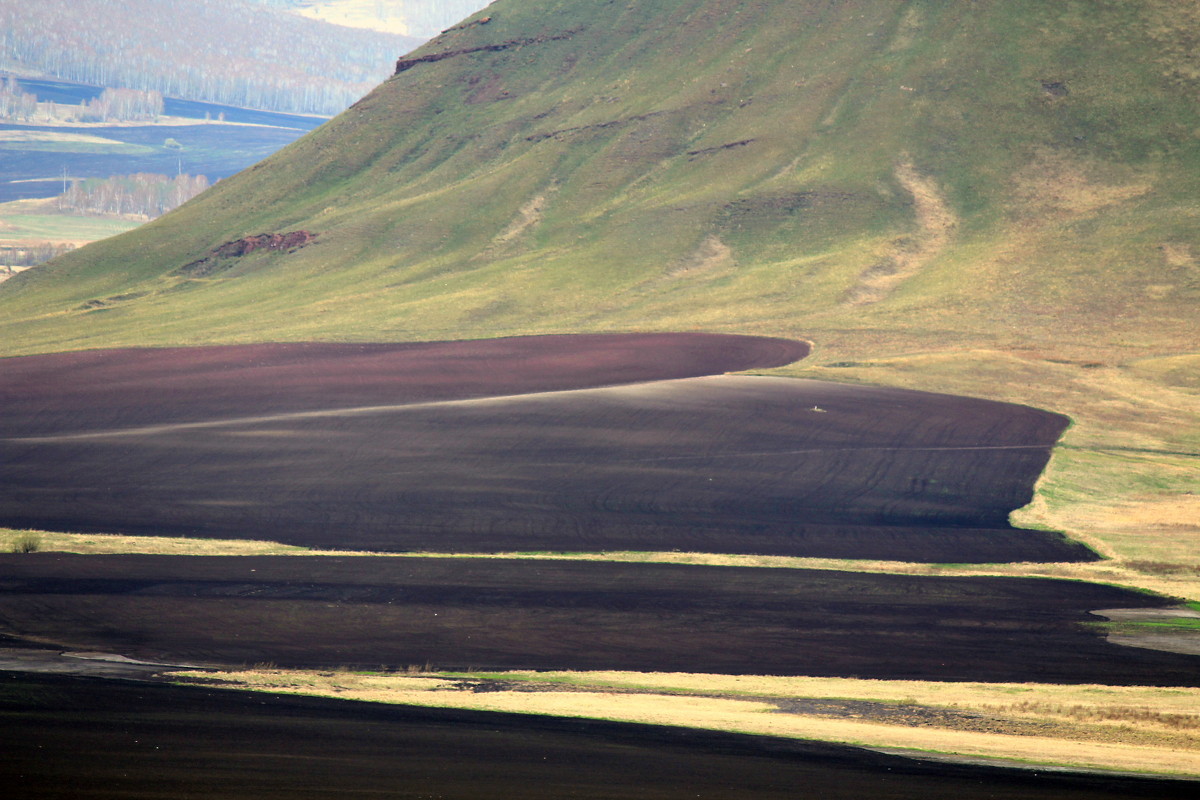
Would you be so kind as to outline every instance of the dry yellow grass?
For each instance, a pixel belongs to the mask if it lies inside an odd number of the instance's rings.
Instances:
[[[358,551],[315,550],[268,541],[197,539],[109,534],[76,534],[0,529],[0,551],[10,552],[18,538],[33,533],[39,541],[38,550],[87,554],[119,554],[123,553],[214,556],[243,555],[285,555],[298,557],[347,556],[455,558],[607,561],[874,572],[914,575],[1037,577],[1085,580],[1147,590],[1178,599],[1200,602],[1200,562],[1179,562],[1178,571],[1152,575],[1142,570],[1137,561],[1131,565],[1115,559],[1089,563],[1009,563],[978,565],[921,564],[908,562],[673,552],[524,553],[518,552],[487,554],[435,553],[382,553]]]
[[[906,160],[895,167],[894,176],[903,189],[912,197],[915,215],[916,231],[910,236],[892,242],[887,253],[879,261],[860,276],[858,284],[847,297],[850,305],[861,305],[879,302],[901,283],[915,274],[944,250],[950,242],[958,221],[935,181],[919,172],[911,162]]]
[[[121,144],[120,140],[93,135],[81,134],[70,132],[59,132],[32,130],[0,130],[0,143],[13,142],[23,143],[28,142],[51,142],[97,144]]]
[[[1027,167],[1013,177],[1013,207],[1019,210],[1023,224],[1046,224],[1051,221],[1084,214],[1144,195],[1152,189],[1151,183],[1138,179],[1134,170],[1117,168],[1112,165],[1086,161],[1060,151],[1044,148],[1034,155]]]
[[[965,758],[1000,758],[1041,764],[1200,776],[1200,696],[1195,691],[1146,687],[1066,686],[1031,684],[967,684],[815,678],[602,672],[584,673],[506,673],[483,676],[435,675],[422,676],[274,670],[270,669],[215,673],[182,671],[174,676],[184,682],[211,682],[238,689],[330,696],[361,701],[596,718],[665,725],[674,725],[940,753]],[[872,717],[870,708],[852,704],[837,712],[838,703],[848,701],[889,704],[907,714]],[[511,691],[502,683],[487,692],[470,691],[481,679],[523,683],[522,691]],[[794,702],[807,699],[827,701],[824,709],[808,713]]]
[[[0,552],[11,552],[15,542],[30,535],[38,542],[37,550],[85,554],[150,554],[173,555],[312,555],[331,554],[273,542],[244,540],[212,540],[169,537],[136,536],[116,534],[75,534],[0,528]]]

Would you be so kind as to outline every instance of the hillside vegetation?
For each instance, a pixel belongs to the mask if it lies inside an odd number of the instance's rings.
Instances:
[[[815,356],[780,373],[906,386],[1015,400],[1071,414],[1075,421],[1022,522],[1066,529],[1108,554],[1169,576],[1199,562],[1200,367],[1196,315],[1200,291],[1200,110],[1195,103],[1200,11],[1168,0],[1036,0],[815,2],[682,0],[630,4],[587,0],[500,0],[405,58],[402,70],[334,121],[158,221],[9,280],[0,289],[0,339],[7,354],[109,346],[277,340],[420,340],[571,331],[700,329],[813,339]],[[286,255],[258,252],[198,278],[180,269],[241,236],[298,230],[319,235],[313,244]]]

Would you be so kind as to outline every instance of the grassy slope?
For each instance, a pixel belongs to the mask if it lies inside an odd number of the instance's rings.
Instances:
[[[835,6],[683,0],[623,7],[575,2],[495,4],[492,23],[452,34],[430,51],[578,30],[571,39],[423,64],[389,82],[335,122],[136,237],[106,244],[63,264],[73,282],[47,276],[4,298],[14,314],[31,315],[138,283],[169,289],[165,274],[222,241],[266,229],[309,227],[325,236],[322,246],[190,293],[161,298],[69,326],[99,343],[253,338],[281,328],[290,337],[388,338],[557,329],[704,326],[904,332],[911,341],[1088,350],[1100,339],[1120,356],[1191,346],[1190,310],[1200,293],[1193,259],[1198,117],[1183,85],[1165,78],[1149,10],[1134,14],[1135,4],[1020,2],[975,4],[847,2]],[[896,176],[904,162],[925,178],[955,223],[949,242],[884,301],[864,306],[846,303],[864,269],[921,240],[912,194]],[[22,319],[22,350],[61,347],[65,326],[31,324]],[[264,312],[213,328],[210,316],[245,299]],[[541,219],[522,233],[503,240],[523,207],[540,196]],[[700,267],[711,236],[730,250]],[[1056,98],[1041,87],[1052,80],[1066,84],[1069,95]],[[527,136],[604,125],[531,142]],[[750,138],[748,146],[688,155]]]

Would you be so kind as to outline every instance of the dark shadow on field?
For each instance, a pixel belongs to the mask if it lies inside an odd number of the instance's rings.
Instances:
[[[668,550],[952,562],[1087,560],[1095,555],[1055,534],[1012,529],[1006,515],[1026,502],[1066,419],[1037,409],[928,393],[772,378],[684,377],[787,362],[803,355],[804,344],[749,337],[665,336],[552,337],[434,345],[292,346],[68,354],[5,361],[4,465],[0,466],[0,523],[15,527],[277,540],[300,545],[358,550],[450,552]]]
[[[71,678],[52,678],[9,673],[0,675],[0,779],[11,798],[143,798],[304,798],[359,797],[520,798],[526,800],[719,797],[725,800],[813,797],[838,799],[939,798],[989,797],[1004,800],[1101,800],[1138,797],[1191,798],[1195,783],[1087,774],[1065,774],[924,762],[836,745],[663,727],[479,712],[428,709]]]
[[[1168,601],[1112,586],[1045,579],[928,577],[827,571],[591,562],[383,557],[282,557],[80,556],[47,553],[0,556],[0,633],[62,644],[74,650],[105,651],[147,661],[171,663],[257,663],[317,667],[429,664],[442,669],[566,669],[837,676],[895,679],[1196,686],[1200,681],[1200,657],[1109,644],[1100,630],[1087,626],[1092,608],[1159,607]]]

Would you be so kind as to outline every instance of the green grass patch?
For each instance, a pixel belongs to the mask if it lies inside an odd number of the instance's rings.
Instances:
[[[0,243],[71,242],[89,242],[107,238],[133,229],[144,223],[136,220],[113,218],[82,216],[70,214],[44,214],[6,213],[4,206],[0,204]]]

